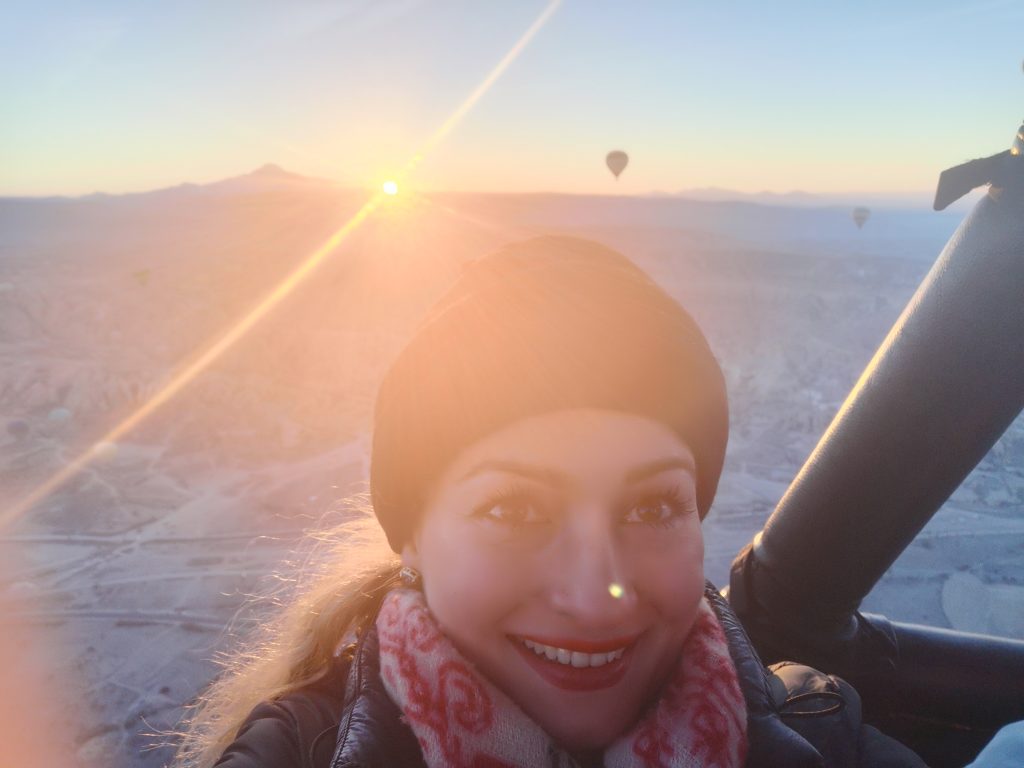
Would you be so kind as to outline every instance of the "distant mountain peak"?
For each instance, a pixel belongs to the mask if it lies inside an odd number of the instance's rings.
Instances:
[[[266,163],[250,173],[249,177],[269,179],[274,178],[287,178],[291,179],[302,178],[299,174],[287,171],[280,166],[274,163]]]
[[[268,189],[293,188],[313,189],[318,187],[333,186],[333,182],[320,178],[307,176],[287,170],[274,163],[267,163],[252,171],[239,176],[227,178],[219,181],[204,185],[203,190],[220,192],[257,191]]]

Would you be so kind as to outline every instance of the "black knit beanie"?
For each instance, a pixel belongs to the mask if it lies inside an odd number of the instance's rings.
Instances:
[[[376,402],[370,485],[373,507],[393,549],[398,553],[413,534],[433,486],[449,463],[465,448],[486,435],[523,418],[564,409],[590,407],[617,410],[653,418],[671,427],[693,452],[696,463],[698,508],[702,519],[713,501],[724,458],[728,426],[727,401],[722,373],[698,326],[679,304],[627,258],[599,244],[577,238],[548,236],[517,243],[468,264],[454,286],[435,306],[385,375]]]

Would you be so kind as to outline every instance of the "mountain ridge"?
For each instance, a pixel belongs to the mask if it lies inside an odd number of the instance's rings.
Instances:
[[[667,191],[659,190],[621,196],[629,199],[686,200],[714,203],[743,203],[781,207],[807,208],[850,207],[861,205],[890,208],[930,208],[930,193],[922,191],[895,194],[873,193],[819,193],[802,190],[746,192],[717,186],[708,186]],[[0,196],[1,201],[58,201],[103,200],[158,195],[264,192],[279,189],[328,189],[341,190],[349,188],[329,179],[295,173],[274,162],[267,162],[248,172],[204,183],[185,181],[178,184],[153,189],[119,193],[98,191],[81,195]],[[544,196],[585,198],[610,196],[605,194],[572,192],[511,192],[431,190],[432,195],[477,195],[483,197],[531,197]]]

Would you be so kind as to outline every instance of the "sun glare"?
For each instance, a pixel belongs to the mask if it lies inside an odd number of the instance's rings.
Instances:
[[[117,441],[173,398],[268,314],[318,267],[354,231],[381,206],[381,195],[394,196],[399,192],[395,180],[387,180],[381,190],[287,276],[247,314],[242,317],[205,351],[200,353],[193,362],[186,362],[167,384],[107,433],[90,449],[70,461],[12,506],[0,512],[0,531],[17,519],[95,460],[110,460],[117,456]],[[526,32],[476,89],[429,138],[407,165],[408,172],[416,167],[428,152],[438,145],[500,76],[557,9],[562,0],[552,0]]]

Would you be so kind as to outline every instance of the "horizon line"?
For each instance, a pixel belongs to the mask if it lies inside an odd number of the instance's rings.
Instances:
[[[542,196],[585,197],[613,197],[643,199],[687,199],[700,202],[746,202],[763,205],[767,202],[755,198],[769,198],[783,205],[803,199],[810,203],[820,200],[823,205],[838,204],[845,201],[854,202],[858,199],[880,203],[905,203],[917,201],[930,201],[935,191],[928,189],[892,191],[868,190],[812,191],[804,189],[791,189],[783,191],[764,189],[752,191],[707,185],[671,191],[662,189],[628,192],[602,191],[577,191],[553,189],[511,190],[474,188],[416,187],[414,193],[422,195]],[[375,186],[352,184],[338,180],[289,172],[269,162],[250,172],[203,182],[184,181],[164,186],[108,191],[98,189],[88,192],[75,192],[25,193],[0,191],[0,201],[75,201],[93,198],[112,198],[180,191],[200,190],[228,182],[250,180],[255,184],[261,183],[259,173],[271,165],[278,170],[280,181],[290,179],[298,183],[306,182],[319,183],[340,192],[366,193],[376,191]],[[266,184],[273,183],[273,178],[265,173]]]

